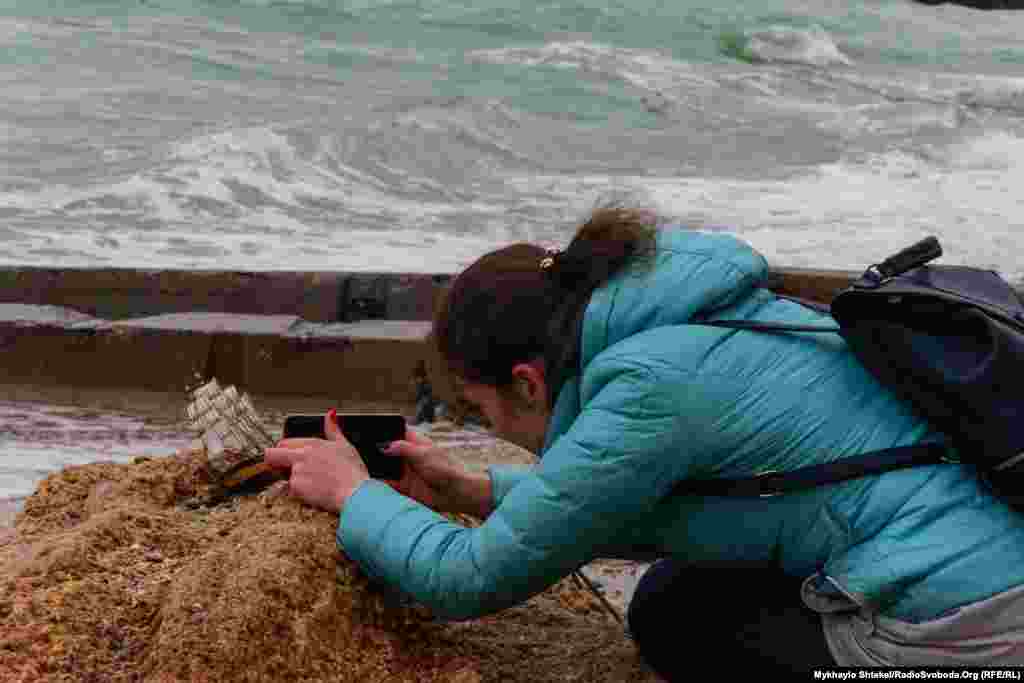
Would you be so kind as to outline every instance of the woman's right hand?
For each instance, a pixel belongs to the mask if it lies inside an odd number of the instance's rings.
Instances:
[[[490,504],[490,481],[487,475],[474,475],[442,448],[436,445],[429,439],[407,426],[404,440],[393,441],[389,449],[383,451],[387,457],[399,457],[403,459],[402,479],[385,481],[396,490],[438,512],[464,512],[486,517],[483,513]]]

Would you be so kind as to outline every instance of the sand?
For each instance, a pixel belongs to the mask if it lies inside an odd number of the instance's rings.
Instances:
[[[497,614],[464,622],[441,622],[419,605],[399,604],[369,583],[355,564],[338,551],[334,541],[336,516],[307,506],[273,488],[261,493],[214,503],[202,452],[186,448],[170,456],[138,458],[134,463],[97,463],[68,467],[45,478],[10,527],[0,533],[0,681],[451,681],[458,683],[489,681],[658,681],[638,657],[631,642],[594,596],[568,579],[523,604]],[[460,456],[478,468],[490,462],[530,462],[532,455],[495,439],[468,439],[452,425],[448,428]],[[626,574],[637,566],[612,562],[590,565],[597,573]],[[447,427],[442,423],[430,427],[430,437],[443,444]],[[469,518],[452,518],[456,523],[473,524]]]

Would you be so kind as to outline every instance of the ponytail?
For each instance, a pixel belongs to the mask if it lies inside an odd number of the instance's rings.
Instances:
[[[657,235],[656,216],[651,212],[611,205],[595,208],[565,250],[552,254],[540,246],[519,242],[486,254],[462,272],[443,293],[436,308],[430,340],[450,387],[454,378],[490,385],[506,393],[513,381],[512,367],[540,356],[544,358],[551,407],[563,384],[577,368],[583,314],[593,292],[626,267],[647,268],[653,263]],[[551,256],[550,266],[541,268],[542,260]]]

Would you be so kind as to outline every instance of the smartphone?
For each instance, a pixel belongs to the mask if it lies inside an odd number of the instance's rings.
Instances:
[[[404,417],[399,414],[337,414],[337,420],[344,436],[358,451],[372,478],[394,480],[400,479],[403,471],[403,463],[402,458],[385,454],[379,450],[388,442],[405,439],[406,425]],[[283,438],[317,438],[326,439],[324,424],[326,416],[322,414],[293,414],[286,417],[283,430]]]

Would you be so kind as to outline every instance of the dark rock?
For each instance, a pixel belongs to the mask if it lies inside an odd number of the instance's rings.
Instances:
[[[1009,10],[1024,9],[1024,0],[915,0],[921,4],[931,5],[952,4],[956,4],[976,9],[987,10]]]

